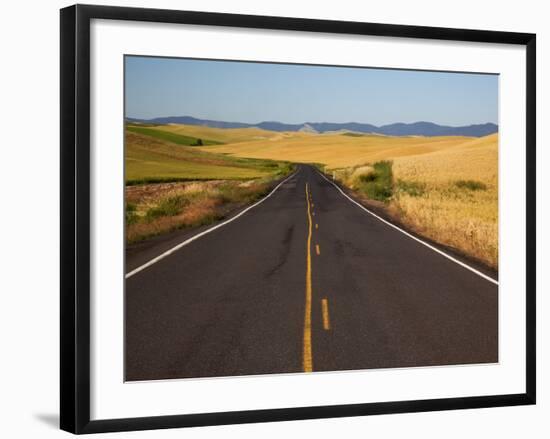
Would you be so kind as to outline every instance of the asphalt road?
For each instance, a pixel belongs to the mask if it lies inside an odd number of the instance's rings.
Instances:
[[[353,203],[311,166],[300,166],[298,172],[283,184],[267,199],[231,222],[197,239],[151,265],[127,277],[125,297],[125,352],[126,380],[143,380],[378,368],[483,363],[498,362],[498,285],[436,252],[371,215]],[[127,251],[128,273],[200,231],[193,231]]]

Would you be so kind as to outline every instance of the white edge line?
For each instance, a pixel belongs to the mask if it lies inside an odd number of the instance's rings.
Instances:
[[[236,215],[210,228],[191,237],[142,265],[129,272],[125,276],[125,280],[158,262],[183,247],[205,235],[232,222],[263,202],[273,195],[278,189],[281,186],[287,181],[296,175],[300,171],[296,171],[278,184],[270,193],[255,203],[245,209]]]
[[[499,285],[499,282],[481,272],[462,262],[444,252],[409,233],[388,221],[379,216],[365,207],[361,204],[350,197],[336,184],[320,172],[319,173],[323,178],[334,186],[343,195],[350,201],[365,211],[379,220],[397,230],[412,239],[429,248],[439,254],[472,272],[494,284]]]

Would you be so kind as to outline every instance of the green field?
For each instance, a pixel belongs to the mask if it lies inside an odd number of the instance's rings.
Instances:
[[[199,125],[187,125],[171,124],[169,125],[159,125],[154,128],[156,129],[176,134],[215,141],[223,144],[230,143],[243,142],[257,140],[266,140],[284,137],[286,133],[281,133],[255,128],[217,128]]]
[[[127,130],[135,133],[142,134],[179,145],[195,146],[210,145],[220,145],[222,142],[180,134],[151,127],[128,125]]]
[[[126,173],[125,178],[127,185],[150,183],[198,180],[239,180],[272,177],[286,174],[290,171],[291,165],[287,163],[261,159],[240,158],[200,151],[196,148],[168,141],[155,135],[149,136],[146,128],[138,127],[128,127],[126,134],[125,169]]]

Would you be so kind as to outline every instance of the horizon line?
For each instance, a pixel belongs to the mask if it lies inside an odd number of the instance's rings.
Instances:
[[[242,124],[253,126],[256,126],[262,123],[277,123],[287,125],[324,124],[354,124],[371,125],[377,128],[398,124],[402,124],[409,125],[421,123],[428,123],[440,126],[455,128],[478,125],[488,125],[490,124],[499,127],[499,124],[494,122],[485,122],[471,123],[464,125],[450,125],[424,120],[419,120],[412,122],[394,122],[378,125],[368,122],[361,122],[353,121],[341,122],[319,121],[306,121],[297,123],[291,122],[284,122],[277,120],[262,120],[256,123],[224,120],[208,118],[203,118],[187,115],[156,116],[148,118],[128,116],[124,116],[125,119],[132,119],[144,121],[151,121],[155,119],[189,117],[198,120],[204,120],[216,122]]]

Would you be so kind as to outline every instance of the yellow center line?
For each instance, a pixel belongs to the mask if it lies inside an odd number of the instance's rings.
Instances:
[[[316,254],[319,255],[320,255],[320,247],[317,243],[316,245]]]
[[[315,227],[315,229],[318,229],[318,225],[316,222]]]
[[[312,309],[312,297],[311,274],[312,270],[311,265],[311,249],[312,227],[311,211],[308,188],[308,183],[306,183],[306,196],[307,204],[308,226],[307,253],[306,280],[305,318],[304,325],[303,348],[303,368],[304,372],[312,372],[313,370],[312,354],[311,331]]]
[[[323,328],[326,330],[330,330],[330,323],[328,307],[328,299],[324,298],[322,300],[322,308],[323,324]]]

